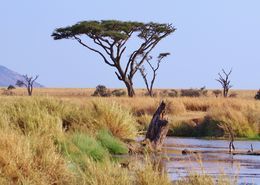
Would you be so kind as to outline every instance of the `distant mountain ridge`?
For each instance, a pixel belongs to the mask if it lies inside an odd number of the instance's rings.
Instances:
[[[15,85],[17,80],[22,80],[24,79],[22,75],[9,69],[4,66],[0,65],[0,87],[6,87],[10,85],[16,86]],[[44,87],[44,86],[36,82],[34,83],[34,87]]]

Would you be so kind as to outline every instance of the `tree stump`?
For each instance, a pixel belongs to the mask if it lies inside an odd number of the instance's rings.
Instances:
[[[145,140],[149,140],[153,149],[156,150],[160,150],[166,137],[169,128],[168,125],[168,121],[164,118],[165,114],[165,112],[166,104],[162,101],[154,114],[152,119],[149,125],[146,135]]]

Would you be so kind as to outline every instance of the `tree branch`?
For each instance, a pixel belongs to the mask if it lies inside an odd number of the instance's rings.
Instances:
[[[75,36],[73,37],[82,45],[92,51],[96,52],[97,53],[103,58],[104,62],[110,66],[114,66],[113,67],[116,65],[110,63],[101,52],[93,48],[92,48],[81,41],[81,39]]]

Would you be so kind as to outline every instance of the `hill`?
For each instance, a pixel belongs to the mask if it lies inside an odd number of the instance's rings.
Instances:
[[[10,85],[15,85],[17,80],[23,80],[23,76],[20,74],[9,69],[4,66],[0,65],[0,87],[6,87]],[[42,85],[36,82],[35,82],[34,86],[37,87],[43,87]]]

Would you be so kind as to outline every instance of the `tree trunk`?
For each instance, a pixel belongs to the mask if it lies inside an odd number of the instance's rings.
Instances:
[[[124,82],[127,88],[128,96],[131,97],[135,96],[134,88],[133,87],[133,82],[132,84],[131,80],[125,80]]]
[[[166,104],[162,101],[161,103],[154,114],[147,131],[145,140],[146,139],[148,139],[151,143],[154,150],[160,150],[166,137],[168,130],[168,122],[164,117]]]
[[[32,87],[28,86],[27,91],[28,91],[28,95],[31,96],[32,96]]]
[[[226,98],[228,95],[228,89],[226,88],[224,88],[223,92],[223,96]]]
[[[149,92],[149,96],[152,97],[153,97],[153,94],[151,90],[147,91]]]

